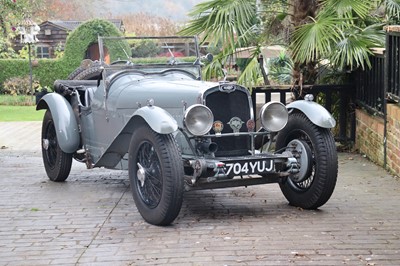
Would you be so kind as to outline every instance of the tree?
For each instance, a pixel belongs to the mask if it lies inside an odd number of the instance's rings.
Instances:
[[[42,0],[33,1],[27,0],[0,0],[0,58],[17,57],[11,45],[11,39],[16,37],[18,33],[14,31],[18,25],[25,19],[31,17],[35,10],[40,9],[41,4]]]
[[[257,60],[257,56],[260,52],[258,44],[260,43],[259,37],[259,24],[257,20],[255,1],[243,0],[211,0],[197,5],[188,15],[193,18],[184,29],[178,33],[182,35],[202,35],[201,43],[207,43],[211,46],[221,47],[221,53],[216,56],[213,62],[206,66],[205,71],[206,78],[223,76],[223,69],[230,57],[234,55],[237,48],[243,48],[251,45],[255,45],[253,56],[249,62],[253,71],[246,71],[247,67],[243,73],[241,82],[251,86],[256,84],[259,77],[260,71]]]
[[[307,72],[303,71],[305,81],[309,83],[315,82],[315,65],[326,58],[332,67],[344,70],[351,70],[358,67],[364,68],[370,66],[369,57],[372,54],[371,49],[375,47],[383,47],[385,38],[384,40],[383,24],[374,22],[370,24],[366,19],[369,14],[375,9],[371,2],[360,0],[346,1],[348,0],[322,0],[319,12],[306,23],[295,28],[292,37],[290,48],[294,61],[301,66],[307,66]],[[297,75],[297,80],[301,79],[301,75]]]
[[[263,23],[267,28],[259,39],[254,38],[264,45],[268,41],[262,38],[271,34],[270,30],[280,22],[285,22],[289,24],[289,32],[288,36],[289,50],[294,61],[293,84],[314,83],[317,77],[316,64],[325,59],[333,66],[344,70],[370,66],[369,57],[372,53],[370,48],[383,46],[384,42],[383,23],[399,18],[400,10],[400,0],[375,0],[371,1],[357,0],[264,0],[262,12],[270,19]],[[218,61],[208,67],[216,70],[224,64],[223,58],[235,52],[236,48],[249,44],[250,37],[259,32],[260,23],[257,19],[256,8],[256,1],[225,0],[221,1],[212,0],[197,5],[190,15],[192,19],[181,34],[203,34],[203,41],[209,41],[222,40],[225,46],[221,54],[217,56]],[[257,75],[251,74],[260,71],[254,61],[260,50],[255,48],[252,60],[243,74],[254,79]],[[384,8],[383,15],[379,16],[378,10]],[[212,70],[206,69],[206,74],[213,74]],[[246,81],[248,78],[238,79]],[[276,15],[272,16],[273,11]],[[259,44],[255,47],[259,48]]]
[[[94,9],[87,8],[86,9],[81,0],[79,3],[78,1],[68,0],[43,0],[42,8],[35,11],[35,16],[43,20],[49,20],[53,19],[58,20],[87,20],[93,17],[92,10]]]
[[[167,36],[176,35],[178,28],[178,24],[170,19],[163,17],[156,16],[146,13],[141,12],[133,15],[125,15],[120,18],[123,20],[126,31],[128,33],[134,34],[136,36]]]

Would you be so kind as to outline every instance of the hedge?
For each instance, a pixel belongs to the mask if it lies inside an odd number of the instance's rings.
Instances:
[[[70,73],[77,68],[85,57],[86,52],[90,45],[97,43],[98,35],[103,36],[122,36],[122,33],[110,22],[105,20],[95,19],[87,22],[83,23],[72,32],[69,35],[66,41],[64,56],[59,59],[40,59],[34,60],[35,65],[32,72],[35,79],[39,80],[42,87],[46,86],[52,89],[55,79],[66,79]],[[29,61],[26,59],[0,59],[0,86],[9,78],[16,77],[23,77],[29,75]],[[111,50],[118,48],[116,47],[111,47],[109,52],[115,52]],[[129,49],[129,45],[125,42],[123,45]],[[123,57],[121,54],[117,56]]]
[[[71,63],[78,67],[84,57],[87,50],[91,45],[98,42],[98,36],[123,36],[121,32],[115,27],[115,25],[108,21],[97,19],[95,19],[82,24],[69,35],[66,42],[64,57]],[[124,53],[121,48],[121,47],[128,51],[130,50],[129,45],[126,41],[125,43],[121,44],[114,44],[107,47],[110,51],[110,54],[113,54],[117,57],[110,60],[114,60],[117,58],[126,58]]]
[[[37,66],[33,66],[32,71],[33,75],[35,79],[40,81],[41,86],[46,86],[52,88],[54,80],[66,78],[68,75],[75,67],[65,63],[64,64],[65,60],[57,59],[52,60],[48,59],[40,59],[34,61],[37,62]],[[8,79],[12,77],[24,77],[29,75],[29,61],[20,59],[2,59],[0,62],[0,84],[2,84]]]

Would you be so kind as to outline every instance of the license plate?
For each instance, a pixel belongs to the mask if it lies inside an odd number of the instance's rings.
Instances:
[[[275,170],[273,160],[272,160],[266,159],[268,160],[250,161],[237,162],[227,163],[225,165],[226,169],[226,173],[228,176],[233,175],[241,175],[260,174],[268,172],[271,172]]]

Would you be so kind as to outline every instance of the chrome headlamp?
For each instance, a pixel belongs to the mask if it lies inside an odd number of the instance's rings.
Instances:
[[[270,102],[264,105],[263,105],[260,111],[260,121],[264,129],[265,129],[270,132],[277,132],[284,128],[286,126],[288,119],[288,113],[287,109],[282,103],[278,102]]]
[[[207,134],[211,130],[213,123],[214,118],[212,113],[210,109],[206,106],[200,104],[196,104],[191,106],[185,111],[183,123],[186,128],[192,135],[197,136],[201,136]]]

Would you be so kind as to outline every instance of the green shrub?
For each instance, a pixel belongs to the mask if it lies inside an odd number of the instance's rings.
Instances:
[[[121,37],[124,35],[110,22],[105,20],[96,19],[88,21],[82,24],[77,28],[68,36],[67,41],[65,47],[64,55],[63,59],[67,60],[71,64],[72,64],[77,68],[85,57],[87,49],[93,44],[98,43],[98,36],[104,36],[102,37],[112,36]],[[125,52],[130,50],[129,44],[127,42],[123,43],[119,42],[113,44],[107,45],[108,50],[111,55],[115,56],[115,58],[111,58],[111,61],[117,60],[119,58],[127,58],[121,48],[125,48]]]
[[[281,52],[278,57],[272,58],[267,62],[268,66],[269,73],[268,73],[270,81],[280,85],[288,85],[292,83],[292,81],[293,63],[291,59],[285,52]]]
[[[131,49],[132,57],[136,58],[147,57],[153,57],[157,55],[161,50],[161,47],[157,46],[157,45],[154,41],[150,40],[141,40],[139,41],[138,41],[133,44]]]
[[[33,95],[33,93],[30,86],[30,76],[26,76],[22,77],[13,77],[8,79],[3,83],[3,87],[0,90],[1,94],[6,94],[14,96],[15,95]],[[33,78],[32,83],[32,88],[34,91],[38,89],[39,89],[40,85],[38,80]]]
[[[62,59],[41,59],[35,60],[37,65],[33,66],[32,73],[36,80],[40,83],[40,87],[47,87],[52,88],[53,84],[56,79],[66,79],[71,72],[77,67],[71,64],[64,58]],[[22,78],[29,76],[29,61],[24,59],[0,59],[0,92],[4,89],[5,82],[9,79],[13,77],[17,77]]]

